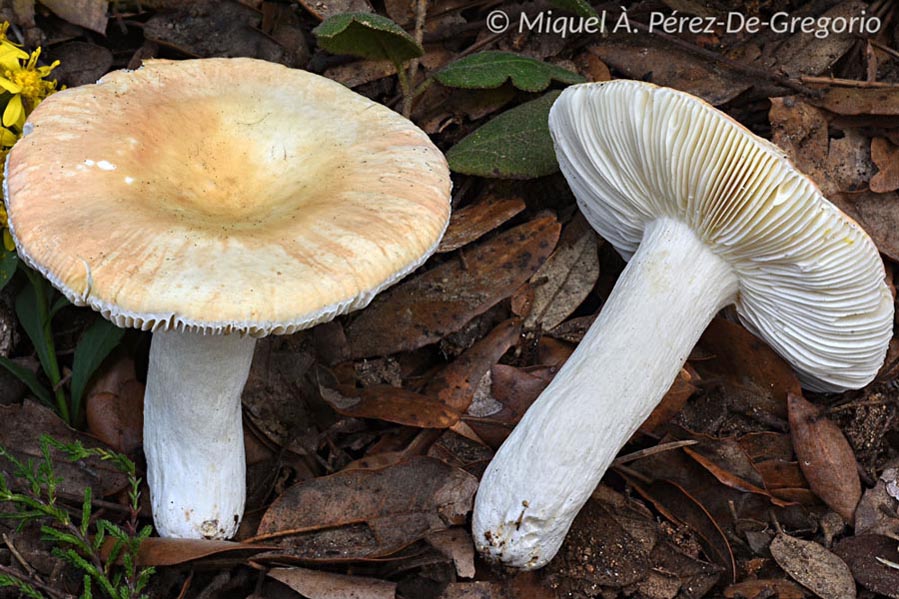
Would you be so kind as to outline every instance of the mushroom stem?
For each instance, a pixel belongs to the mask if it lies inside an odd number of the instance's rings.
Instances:
[[[732,267],[708,249],[687,224],[668,217],[647,224],[640,247],[628,264],[596,320],[570,358],[500,448],[482,478],[474,509],[473,532],[476,545],[484,555],[511,567],[534,569],[544,565],[556,554],[576,514],[590,496],[616,454],[664,396],[706,326],[722,307],[734,301],[739,283]]]
[[[154,522],[160,537],[227,539],[235,534],[243,513],[245,497],[245,458],[241,412],[241,394],[248,376],[256,341],[253,337],[237,335],[212,335],[175,331],[156,331],[152,337],[147,385],[145,393],[144,446]]]

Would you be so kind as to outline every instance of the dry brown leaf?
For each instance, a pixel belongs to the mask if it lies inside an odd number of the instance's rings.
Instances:
[[[380,470],[352,470],[301,482],[291,487],[275,500],[263,516],[258,529],[258,540],[279,544],[283,549],[267,558],[315,561],[336,561],[384,556],[393,553],[431,533],[464,523],[471,506],[478,482],[474,476],[430,457],[416,456],[396,465]]]
[[[899,568],[886,564],[883,560],[899,565],[899,552],[896,539],[880,535],[864,534],[841,540],[834,548],[834,552],[847,563],[856,581],[869,590],[892,599],[899,599]]]
[[[736,580],[736,564],[730,544],[722,528],[704,505],[684,488],[674,482],[663,480],[647,483],[632,480],[625,476],[628,481],[640,495],[649,501],[667,518],[677,524],[685,524],[697,533],[707,557],[724,569],[730,583]]]
[[[839,427],[823,415],[821,410],[799,395],[791,393],[788,398],[789,421],[793,445],[801,468],[811,490],[848,523],[853,522],[853,515],[861,496],[861,486],[854,452]]]
[[[640,426],[638,430],[641,434],[651,435],[674,418],[684,407],[687,401],[693,394],[698,389],[694,383],[700,377],[688,365],[681,370],[669,389],[647,419]]]
[[[786,416],[786,399],[788,393],[801,393],[801,386],[791,367],[766,344],[739,325],[716,317],[702,335],[699,345],[704,351],[714,355],[714,359],[691,363],[706,378],[721,378],[725,390],[734,406],[744,413],[763,412],[782,418]]]
[[[454,527],[449,529],[430,534],[426,537],[426,541],[432,546],[453,561],[457,575],[463,578],[473,578],[476,572],[475,567],[475,556],[474,543],[467,529]]]
[[[396,583],[375,578],[346,575],[303,568],[291,567],[293,568],[272,568],[266,574],[282,583],[309,599],[394,599],[396,595]]]
[[[878,168],[878,172],[870,181],[870,190],[876,193],[890,192],[899,189],[899,148],[888,140],[880,137],[871,139],[871,159]]]
[[[532,572],[523,572],[500,582],[489,581],[459,582],[450,583],[436,599],[557,599],[557,594],[551,591],[542,584],[536,573]]]
[[[396,67],[390,60],[359,60],[350,63],[337,65],[326,69],[323,75],[352,89],[371,82],[396,74]]]
[[[490,194],[453,212],[448,227],[437,250],[438,253],[453,251],[474,241],[498,227],[522,211],[526,207],[524,201],[519,197],[503,197]]]
[[[526,370],[503,364],[497,364],[490,371],[490,392],[488,397],[484,399],[477,412],[472,411],[473,405],[468,414],[477,417],[468,421],[469,426],[490,446],[496,448],[502,443],[529,407],[550,382],[558,369],[554,367],[533,368]],[[485,409],[485,405],[493,408]]]
[[[772,57],[778,69],[791,77],[797,77],[803,75],[819,75],[831,67],[850,50],[855,43],[857,37],[852,32],[846,31],[840,33],[830,32],[825,36],[817,35],[813,32],[798,31],[779,44],[771,44]],[[820,15],[820,19],[843,19],[858,18],[868,6],[865,2],[842,2]]]
[[[108,0],[40,0],[40,3],[48,8],[59,17],[69,22],[101,34],[106,33]]]
[[[779,532],[770,545],[770,551],[778,565],[795,580],[823,599],[854,599],[856,595],[855,583],[849,568],[838,556],[816,543],[799,539]]]
[[[71,41],[53,48],[53,58],[61,62],[53,71],[53,77],[57,79],[60,85],[71,87],[94,83],[112,67],[113,61],[113,53],[107,48],[99,45],[77,41]]]
[[[807,594],[802,588],[787,580],[775,579],[760,579],[756,580],[746,580],[726,587],[723,592],[725,599],[804,599]]]
[[[244,543],[222,540],[192,539],[184,539],[151,537],[142,541],[139,548],[137,559],[137,564],[141,566],[170,566],[182,564],[192,561],[210,557],[222,557],[227,554],[236,553],[243,555],[272,549],[276,546],[268,545]],[[104,551],[111,551],[113,543],[109,542],[104,545]]]
[[[308,373],[314,362],[314,357],[304,349],[296,346],[296,336],[270,336],[258,340],[249,374],[242,396],[245,418],[261,433],[275,445],[285,446],[291,443],[299,434],[310,426],[310,418],[306,402],[297,399],[315,394],[315,388]]]
[[[464,352],[451,363],[445,367],[428,383],[425,393],[434,397],[454,411],[463,412],[468,409],[474,397],[477,388],[484,376],[491,368],[518,340],[521,328],[519,319],[510,319],[499,324],[486,336]]]
[[[771,459],[752,463],[754,467],[761,475],[766,488],[770,489],[775,496],[778,489],[787,489],[808,488],[808,483],[803,475],[797,461],[786,461],[778,459]]]
[[[555,251],[531,278],[527,287],[533,288],[533,299],[523,325],[527,329],[550,330],[560,324],[574,312],[590,293],[599,277],[599,262],[597,250],[598,236],[582,216],[578,215],[565,227]]]
[[[326,19],[337,14],[348,12],[361,12],[374,13],[374,9],[368,0],[298,0],[299,3],[317,19],[322,20]]]
[[[899,490],[897,483],[899,472],[895,466],[891,466],[884,469],[873,488],[866,489],[858,505],[855,513],[854,530],[857,535],[864,533],[878,534],[899,538],[899,518],[897,497]]]
[[[899,88],[874,88],[831,86],[824,89],[821,97],[808,100],[812,103],[834,113],[844,115],[882,115],[899,116]]]
[[[763,477],[755,468],[749,457],[737,441],[731,438],[711,438],[704,435],[692,435],[701,441],[696,445],[683,448],[684,452],[711,473],[718,481],[727,486],[743,492],[753,493],[767,497],[776,505],[785,506],[784,502],[773,496],[767,489]]]
[[[234,0],[197,0],[166,11],[158,12],[145,23],[143,30],[146,40],[175,50],[191,57],[230,57],[247,56],[285,64],[292,67],[301,66],[293,62],[296,58],[292,49],[288,49],[258,29],[262,20],[261,13]]]
[[[541,216],[482,242],[465,252],[464,259],[452,259],[406,281],[379,295],[346,329],[353,359],[413,350],[437,341],[449,334],[463,328],[465,324],[509,296],[538,269],[556,246],[561,227],[553,216]]]
[[[705,59],[689,53],[655,36],[645,35],[637,36],[620,34],[608,36],[605,41],[589,49],[611,68],[616,69],[631,78],[642,80],[650,73],[652,83],[676,88],[700,97],[715,106],[726,103],[751,87],[752,82]]]
[[[829,151],[828,120],[822,110],[795,96],[770,98],[771,106],[768,117],[772,128],[772,141],[781,148],[801,171],[811,177],[819,186],[825,195],[829,195],[838,190],[827,175],[826,165]]]
[[[105,368],[86,391],[86,417],[89,431],[97,438],[117,451],[128,454],[142,446],[144,385],[136,380],[134,362],[129,358],[120,358]]]
[[[68,444],[79,440],[85,447],[96,447],[101,445],[89,435],[71,430],[51,409],[30,401],[20,405],[0,406],[0,445],[21,461],[42,459],[39,440],[42,435],[48,435],[57,441]],[[60,480],[57,486],[60,495],[80,501],[85,487],[91,487],[94,497],[99,498],[111,495],[127,487],[127,477],[113,465],[94,456],[74,464],[58,455],[56,451],[52,450],[54,473]],[[8,470],[9,463],[0,460],[0,470]],[[7,480],[15,480],[8,471]]]
[[[895,261],[899,261],[899,195],[895,192],[883,193],[862,192],[835,196],[830,198],[838,207],[861,224],[874,241],[879,251]]]
[[[319,389],[322,398],[339,414],[357,418],[372,418],[420,428],[448,428],[460,420],[461,413],[441,403],[430,396],[387,385],[372,385],[361,389],[348,385],[325,386],[320,384]]]
[[[761,431],[743,435],[738,439],[741,446],[755,463],[767,460],[777,460],[790,461],[795,459],[792,443],[789,434],[770,431]]]

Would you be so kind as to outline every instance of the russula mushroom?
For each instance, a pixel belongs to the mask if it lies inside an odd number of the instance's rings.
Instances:
[[[376,294],[420,265],[435,249],[448,222],[450,180],[445,158],[420,129],[394,112],[323,77],[254,59],[204,59],[183,61],[148,61],[140,70],[112,72],[96,84],[69,89],[49,97],[31,115],[24,135],[9,155],[6,170],[6,197],[10,226],[21,258],[51,281],[73,304],[89,306],[120,326],[153,331],[145,403],[144,445],[155,525],[162,537],[226,538],[234,534],[244,511],[245,471],[240,399],[258,336],[292,333],[367,305]]]
[[[816,186],[787,160],[783,152],[706,103],[686,93],[639,82],[620,80],[567,87],[551,109],[549,123],[562,171],[589,223],[629,261],[597,318],[577,348],[498,451],[482,479],[474,508],[473,533],[477,547],[490,559],[522,570],[542,567],[555,555],[571,524],[615,456],[664,395],[710,320],[723,307],[733,303],[742,322],[794,365],[805,388],[819,392],[861,388],[875,376],[892,334],[893,303],[878,250],[861,228],[824,198]]]

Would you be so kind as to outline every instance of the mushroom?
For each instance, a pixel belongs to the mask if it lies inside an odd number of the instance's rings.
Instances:
[[[515,568],[532,569],[545,565],[557,552],[572,522],[617,453],[662,398],[708,323],[721,308],[733,303],[743,324],[793,364],[807,390],[838,391],[862,387],[874,378],[892,335],[893,303],[878,250],[860,226],[827,201],[810,179],[799,172],[776,146],[756,136],[729,117],[689,94],[640,82],[619,80],[568,87],[551,108],[549,123],[562,171],[589,223],[629,261],[600,313],[575,351],[500,448],[483,476],[474,507],[473,532],[477,548],[490,559]]]
[[[153,331],[145,399],[144,445],[154,519],[159,535],[172,537],[227,538],[236,533],[245,501],[245,469],[240,398],[259,336],[289,334],[366,306],[376,294],[419,266],[435,250],[448,222],[451,181],[445,159],[424,132],[394,112],[321,76],[254,59],[204,59],[181,61],[148,60],[140,70],[112,72],[96,84],[69,89],[49,97],[30,116],[25,135],[10,153],[6,168],[6,197],[10,228],[22,260],[45,276],[74,304],[89,306],[117,325]]]

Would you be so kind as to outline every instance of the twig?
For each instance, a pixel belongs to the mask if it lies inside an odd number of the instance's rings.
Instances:
[[[0,573],[2,573],[22,581],[41,591],[57,599],[78,599],[75,595],[65,593],[39,581],[34,579],[6,566],[0,565]]]
[[[177,599],[185,599],[193,581],[194,572],[192,568],[187,578],[183,584],[180,592]]]
[[[871,400],[851,402],[838,406],[831,407],[827,410],[827,414],[832,414],[851,410],[862,407],[872,407],[896,403],[891,399],[882,399],[880,400]]]
[[[894,58],[899,59],[899,51],[892,48],[873,39],[866,40],[874,47],[886,53]]]
[[[888,88],[899,89],[899,84],[879,81],[865,81],[840,78],[817,76],[800,76],[799,80],[804,83],[829,85],[845,87],[860,88]]]
[[[505,31],[492,34],[476,42],[461,52],[459,54],[457,58],[462,58],[492,44],[506,35]]]
[[[411,114],[413,101],[415,96],[411,93],[413,88],[420,61],[420,58],[414,58],[409,62],[408,69],[408,79],[410,88],[404,95],[402,114],[408,119]],[[416,12],[414,36],[419,45],[422,44],[425,23],[427,12],[427,8],[428,0],[416,0]]]
[[[780,86],[785,87],[809,97],[821,97],[821,91],[809,88],[802,84],[787,77],[775,74],[766,69],[751,66],[725,57],[715,52],[697,46],[674,36],[657,31],[651,31],[647,25],[630,19],[629,23],[635,28],[660,38],[684,50],[719,64],[731,70],[736,71],[755,78],[761,78],[770,80]]]
[[[624,455],[617,458],[612,462],[612,466],[615,467],[646,457],[659,453],[698,444],[698,440],[680,440],[661,444]]]
[[[2,535],[4,543],[20,565],[25,569],[28,576],[32,578],[35,574],[34,570],[21,554],[10,540],[6,534]]]
[[[613,461],[612,468],[613,468],[620,473],[626,476],[648,485],[653,483],[653,480],[640,472],[623,465],[615,465]]]

